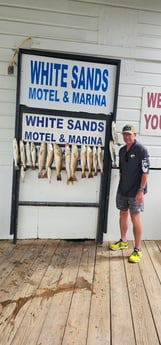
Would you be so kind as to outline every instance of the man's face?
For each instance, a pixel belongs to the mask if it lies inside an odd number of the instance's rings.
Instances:
[[[126,146],[131,146],[133,144],[136,137],[136,134],[134,133],[130,134],[132,133],[124,133],[123,136],[124,142],[128,145]]]

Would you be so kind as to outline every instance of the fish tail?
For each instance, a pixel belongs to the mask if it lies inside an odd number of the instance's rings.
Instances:
[[[20,169],[18,165],[15,164],[14,167],[15,170],[19,170]]]
[[[38,178],[43,178],[43,176],[42,172],[39,172],[38,174]]]
[[[77,179],[75,175],[72,176],[72,181],[77,181]]]
[[[83,172],[82,171],[81,178],[86,178],[86,174],[87,173]]]
[[[21,166],[21,181],[24,182],[25,178],[25,171],[23,166]]]
[[[88,175],[88,178],[93,178],[93,173],[91,171]]]
[[[67,185],[73,185],[74,182],[71,176],[67,181]]]
[[[47,172],[46,170],[44,174],[43,173],[43,178],[47,178],[48,177]]]
[[[48,175],[48,182],[51,183],[51,176],[49,177]]]
[[[58,174],[57,177],[57,181],[61,181],[62,179],[61,174]]]

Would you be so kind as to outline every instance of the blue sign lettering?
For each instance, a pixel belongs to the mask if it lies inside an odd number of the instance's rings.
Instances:
[[[108,70],[104,68],[103,72],[100,68],[92,68],[88,67],[86,68],[82,66],[79,71],[78,65],[74,65],[72,71],[72,76],[71,85],[73,89],[79,89],[88,90],[101,91],[106,92],[108,88]]]
[[[67,129],[71,130],[88,131],[94,131],[103,132],[104,130],[104,122],[99,122],[87,120],[79,120],[69,119],[67,123]]]
[[[50,86],[54,86],[67,87],[67,76],[68,66],[67,64],[53,63],[41,61],[36,61],[32,60],[30,61],[31,79],[31,83],[33,84]]]
[[[47,101],[58,102],[61,100],[58,97],[58,91],[56,90],[51,89],[31,88],[30,86],[29,91],[29,99],[42,100]]]
[[[42,142],[40,141],[51,142],[53,143],[57,141],[56,140],[54,137],[54,134],[52,133],[34,132],[31,132],[25,131],[24,136],[24,140],[27,141]]]
[[[83,145],[83,144],[87,145],[102,146],[103,142],[102,144],[102,139],[101,137],[97,138],[99,137],[83,136],[69,135],[69,141],[68,139],[69,144],[72,144]]]
[[[33,115],[26,115],[25,117],[26,125],[28,126],[37,127],[50,128],[54,128],[63,129],[63,118],[57,118],[45,116]]]
[[[72,103],[77,104],[83,104],[95,106],[101,106],[106,107],[107,103],[106,102],[106,97],[105,95],[95,94],[89,94],[91,93],[84,94],[86,93],[73,92]]]

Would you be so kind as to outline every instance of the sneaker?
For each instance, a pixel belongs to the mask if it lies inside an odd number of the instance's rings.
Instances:
[[[122,249],[124,249],[128,248],[128,242],[125,242],[120,239],[120,240],[116,242],[109,245],[109,249],[115,251]]]
[[[131,254],[129,258],[129,262],[135,263],[139,262],[141,257],[142,257],[142,253],[141,250],[136,250],[135,248],[132,254]]]

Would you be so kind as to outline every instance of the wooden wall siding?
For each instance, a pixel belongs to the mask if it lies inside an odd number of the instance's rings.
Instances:
[[[51,9],[47,10],[34,8],[21,8],[4,6],[0,7],[1,11],[0,32],[4,32],[8,33],[11,32],[16,34],[21,32],[25,35],[27,32],[27,36],[46,38],[51,39],[55,38],[56,39],[70,39],[74,41],[96,43],[97,41],[98,19],[98,15],[92,16],[93,15],[75,13],[57,12]],[[9,11],[11,11],[11,16],[8,15]],[[6,19],[8,24],[6,29]]]
[[[161,87],[161,5],[160,0],[138,0],[134,2],[130,0],[115,0],[111,1],[105,0],[52,0],[27,0],[7,0],[7,4],[0,0],[0,171],[2,179],[0,183],[1,193],[0,199],[5,193],[6,203],[0,200],[4,208],[0,216],[0,222],[4,225],[0,238],[9,234],[10,207],[11,189],[6,193],[5,187],[12,178],[12,141],[14,134],[17,72],[15,64],[15,72],[13,76],[8,75],[8,65],[16,48],[20,45],[25,38],[32,36],[31,40],[23,48],[48,50],[121,59],[121,68],[119,92],[117,115],[117,129],[119,133],[119,141],[122,142],[121,130],[124,123],[131,120],[139,132],[142,97],[142,90],[144,86]],[[147,137],[143,136],[138,138],[148,147],[151,158],[151,168],[161,168],[161,142],[160,137]]]
[[[96,4],[96,3],[100,5],[107,6],[118,7],[123,8],[138,9],[142,10],[141,9],[148,11],[152,11],[156,10],[160,12],[161,12],[160,0],[154,0],[153,2],[150,0],[137,0],[134,2],[131,0],[118,0],[120,1],[114,0],[109,1],[107,0],[81,0],[78,2],[85,3],[87,2],[91,4]],[[78,0],[74,0],[72,1],[76,1]]]

